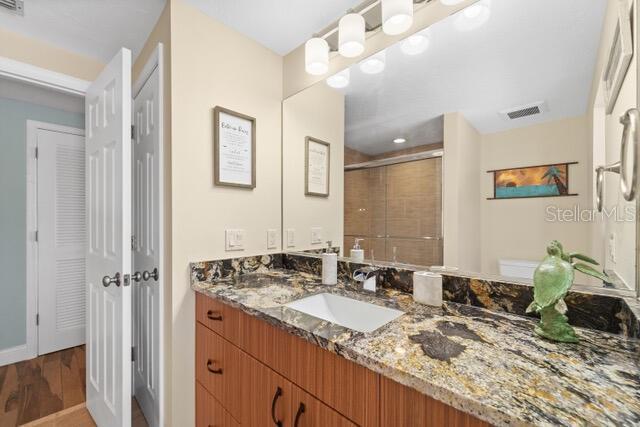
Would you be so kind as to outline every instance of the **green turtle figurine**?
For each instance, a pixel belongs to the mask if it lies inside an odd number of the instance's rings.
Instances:
[[[574,262],[574,258],[594,265],[599,265],[596,261],[589,257],[578,253],[565,253],[560,242],[553,240],[547,248],[547,255],[536,269],[534,273],[534,300],[528,307],[526,311],[539,313],[541,317],[539,324],[535,327],[535,332],[542,337],[558,342],[575,343],[579,341],[574,329],[568,323],[568,319],[566,315],[567,307],[564,298],[574,282],[574,269],[607,282],[609,276],[596,270],[587,264],[579,262]]]

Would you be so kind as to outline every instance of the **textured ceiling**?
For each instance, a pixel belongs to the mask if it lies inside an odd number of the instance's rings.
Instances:
[[[71,51],[95,58],[106,62],[123,46],[131,49],[135,58],[160,15],[165,2],[164,0],[24,0],[24,17],[19,16],[0,10],[0,27],[5,29],[48,42]]]
[[[302,44],[316,32],[320,31],[343,15],[349,9],[361,3],[363,0],[186,0],[203,12],[237,31],[250,37],[280,55],[284,55]]]
[[[377,75],[365,75],[355,65],[351,69],[351,83],[344,91],[347,96],[346,119],[346,144],[352,148],[371,154],[377,154],[391,150],[442,141],[442,114],[459,110],[481,133],[491,133],[541,122],[585,114],[593,76],[607,0],[492,0],[490,20],[483,26],[470,32],[458,32],[453,25],[455,15],[427,29],[431,39],[428,51],[416,56],[407,56],[400,51],[399,44],[386,50],[386,71]],[[539,101],[546,101],[549,111],[542,115],[511,121],[503,119],[497,112]],[[396,136],[405,136],[409,141],[401,146],[391,143]]]

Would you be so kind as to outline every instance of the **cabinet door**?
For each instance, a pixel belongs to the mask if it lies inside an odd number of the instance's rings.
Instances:
[[[199,382],[196,382],[196,427],[238,427],[239,425],[224,409],[207,391]]]
[[[292,384],[292,402],[291,411],[293,418],[293,426],[296,427],[355,427],[356,425],[348,419],[324,404],[319,400]]]
[[[241,351],[218,335],[198,322],[196,328],[196,378],[223,407],[236,419],[240,419],[241,403],[240,371]]]
[[[290,382],[247,354],[243,354],[242,367],[242,383],[244,407],[242,413],[242,424],[248,426],[269,426],[290,427],[292,421],[291,412],[292,386]]]

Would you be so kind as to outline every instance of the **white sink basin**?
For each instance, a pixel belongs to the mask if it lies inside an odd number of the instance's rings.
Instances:
[[[291,302],[284,306],[310,315],[342,326],[354,330],[367,333],[375,330],[404,314],[402,311],[384,307],[337,295],[326,293],[315,295]]]

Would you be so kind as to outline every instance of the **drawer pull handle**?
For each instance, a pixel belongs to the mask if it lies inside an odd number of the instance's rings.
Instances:
[[[214,362],[213,361],[209,359],[207,362],[207,368],[210,373],[221,375],[223,372],[222,368],[214,369],[213,370],[213,366]]]
[[[271,414],[272,419],[274,423],[277,427],[282,427],[283,424],[282,421],[276,419],[275,410],[278,398],[282,395],[282,389],[278,386],[276,390],[272,401]]]
[[[214,321],[222,321],[222,316],[223,315],[219,314],[214,315],[214,312],[211,310],[210,309],[207,313],[207,318]]]
[[[301,416],[305,411],[305,407],[304,403],[300,402],[300,404],[298,410],[296,414],[294,423],[294,427],[297,427]]]

